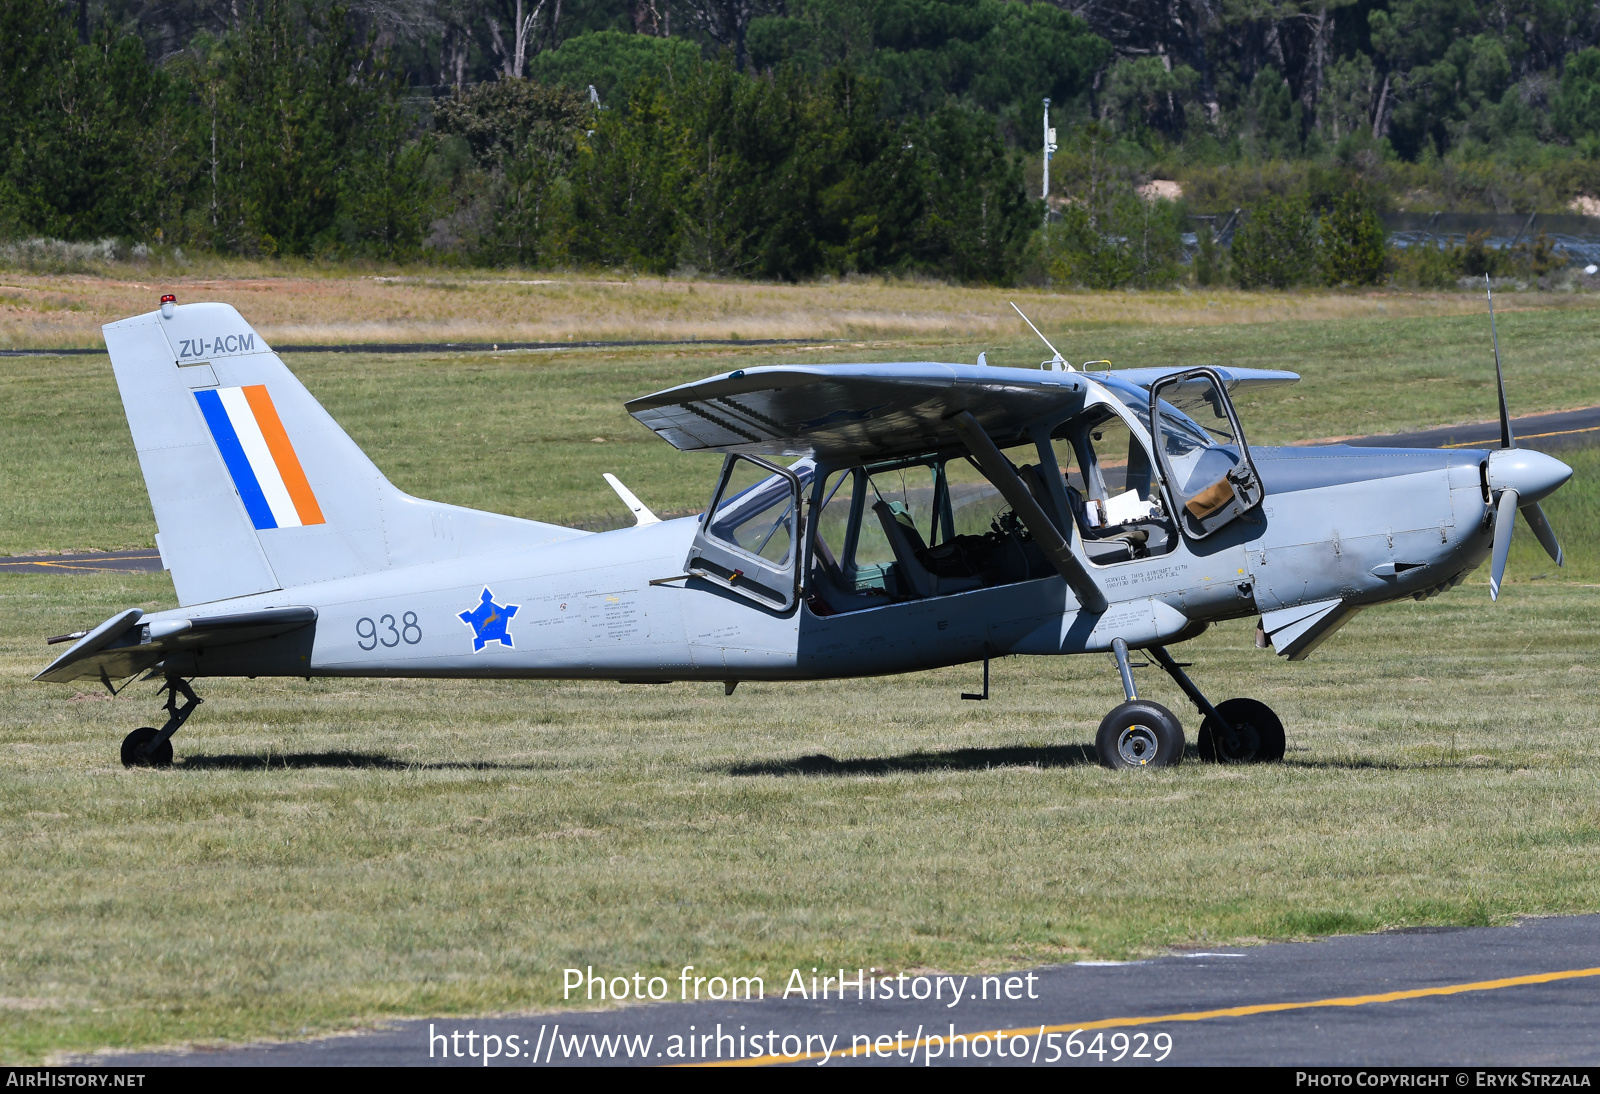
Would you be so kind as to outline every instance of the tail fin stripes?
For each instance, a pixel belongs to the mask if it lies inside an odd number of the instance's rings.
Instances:
[[[525,548],[586,534],[576,530],[414,498],[395,488],[231,306],[203,302],[133,317],[104,327],[106,342],[159,530],[157,542],[183,607],[492,551]]]
[[[194,394],[255,530],[324,524],[322,512],[264,384],[201,390]]]

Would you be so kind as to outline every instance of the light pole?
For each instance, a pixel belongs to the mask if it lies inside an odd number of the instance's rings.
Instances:
[[[1051,102],[1050,98],[1043,98],[1043,180],[1041,197],[1046,202],[1045,218],[1047,223],[1049,215],[1048,201],[1050,186],[1050,161],[1052,153],[1057,149],[1055,129],[1051,128],[1049,112]]]

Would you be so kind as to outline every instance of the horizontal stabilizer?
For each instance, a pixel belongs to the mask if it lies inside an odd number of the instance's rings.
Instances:
[[[316,609],[309,607],[280,607],[245,613],[188,618],[166,616],[145,620],[140,609],[129,609],[98,626],[35,678],[39,682],[66,682],[83,679],[99,680],[107,684],[153,667],[171,656],[208,647],[229,645],[281,635],[316,622]]]

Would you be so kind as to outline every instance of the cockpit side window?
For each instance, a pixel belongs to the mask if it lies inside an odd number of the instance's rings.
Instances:
[[[965,455],[940,455],[830,473],[817,496],[807,598],[815,614],[837,614],[908,600],[965,592],[1056,573],[1002,496]],[[1009,450],[1008,457],[1045,492],[1036,470],[1020,461],[1039,458],[1032,445]]]
[[[795,516],[790,482],[782,476],[773,474],[767,467],[748,460],[736,460],[729,472],[727,482],[708,522],[708,532],[713,537],[779,567],[788,565],[793,547]],[[804,468],[807,473],[800,475],[802,490],[808,484],[810,468]]]
[[[1056,435],[1073,440],[1082,470],[1076,481],[1070,472],[1065,478],[1066,494],[1090,561],[1101,566],[1169,552],[1176,544],[1176,530],[1165,512],[1147,447],[1114,408],[1100,403],[1057,429]]]
[[[800,541],[800,501],[813,476],[814,464],[808,459],[797,461],[788,468],[752,456],[729,455],[725,460],[710,507],[697,528],[685,562],[685,571],[771,609],[786,611],[795,606],[800,568],[796,547]]]

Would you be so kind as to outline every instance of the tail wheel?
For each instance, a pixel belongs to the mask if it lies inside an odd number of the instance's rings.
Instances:
[[[1197,750],[1204,761],[1228,764],[1276,762],[1283,759],[1286,746],[1285,732],[1281,721],[1272,709],[1263,703],[1249,698],[1233,698],[1218,704],[1216,710],[1230,724],[1231,732],[1222,730],[1209,716],[1202,722]]]
[[[1114,769],[1171,767],[1181,763],[1184,750],[1184,739],[1181,723],[1171,711],[1159,704],[1136,698],[1114,708],[1101,723],[1096,738],[1096,751],[1101,766]]]
[[[162,743],[153,753],[144,753],[144,747],[158,736],[158,731],[152,727],[141,727],[128,734],[121,745],[121,761],[125,767],[152,767],[163,768],[172,766],[174,752],[170,738]]]

